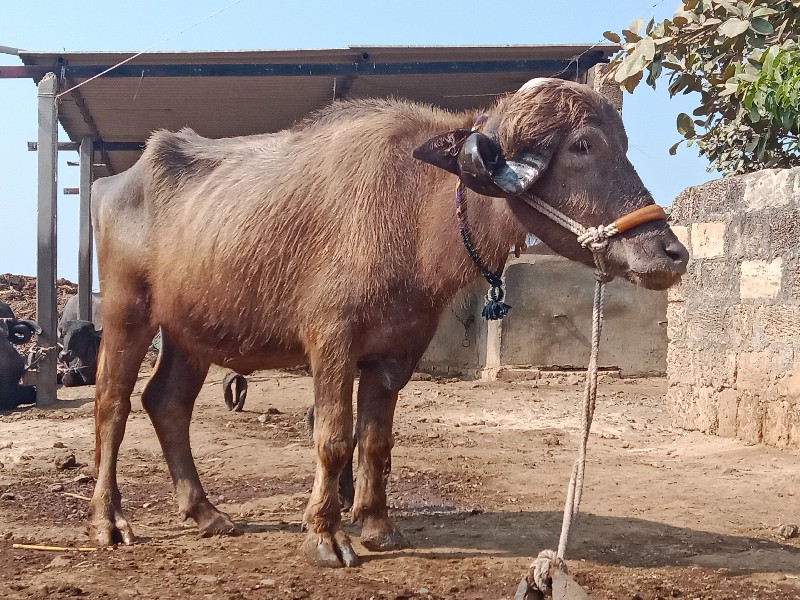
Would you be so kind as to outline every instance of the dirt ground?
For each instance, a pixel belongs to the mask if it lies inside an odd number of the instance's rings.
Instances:
[[[28,409],[0,415],[0,598],[267,598],[296,599],[511,598],[533,555],[557,544],[564,493],[578,437],[578,409],[583,387],[572,377],[513,383],[414,381],[400,394],[390,489],[392,513],[414,549],[373,555],[358,544],[358,527],[348,527],[364,562],[359,568],[330,570],[305,565],[298,554],[302,511],[311,488],[314,460],[302,418],[313,395],[309,376],[265,371],[252,376],[244,413],[230,413],[225,409],[220,383],[225,373],[214,369],[200,395],[192,428],[193,450],[210,498],[242,525],[242,537],[200,539],[192,522],[179,522],[167,470],[150,423],[136,398],[120,460],[120,482],[124,508],[140,541],[135,545],[91,552],[47,552],[13,549],[14,542],[85,547],[86,498],[92,494],[93,387],[60,390],[61,406],[54,410]],[[800,599],[800,539],[779,536],[779,526],[800,522],[800,452],[774,449],[672,429],[664,409],[665,380],[611,380],[601,383],[582,510],[566,553],[570,570],[594,599]],[[146,369],[137,385],[137,397],[146,380]]]

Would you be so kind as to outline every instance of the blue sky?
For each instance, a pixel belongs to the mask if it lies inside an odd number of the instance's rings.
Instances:
[[[174,35],[153,50],[218,50],[332,48],[353,45],[482,45],[596,43],[605,29],[619,31],[636,18],[671,17],[677,0],[644,0],[594,1],[478,0],[382,2],[357,0],[336,2],[246,0],[140,1],[123,3],[86,0],[80,3],[45,1],[4,3],[0,25],[0,45],[39,51],[86,50],[140,51]],[[0,273],[36,274],[36,154],[26,151],[26,142],[37,139],[36,88],[31,80],[0,80],[0,206],[4,215],[0,238]],[[681,148],[675,158],[666,151],[679,137],[674,127],[677,113],[693,108],[688,98],[669,99],[662,85],[656,93],[643,85],[634,95],[625,94],[623,116],[630,139],[629,157],[658,202],[667,205],[684,188],[717,177],[706,172],[707,162],[692,149]],[[78,198],[58,195],[58,276],[77,280]],[[77,160],[77,153],[60,153],[58,189],[78,186],[78,168],[66,166],[66,160]],[[0,65],[20,65],[18,57],[0,54]],[[185,32],[189,26],[226,7],[225,11]]]

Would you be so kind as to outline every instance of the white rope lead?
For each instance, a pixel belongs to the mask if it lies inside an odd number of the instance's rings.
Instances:
[[[537,589],[545,595],[552,595],[552,570],[557,569],[568,572],[564,558],[571,528],[579,510],[584,481],[588,441],[596,404],[598,359],[600,339],[602,333],[605,285],[610,279],[606,268],[605,255],[609,238],[620,232],[615,224],[586,228],[535,196],[527,195],[522,198],[531,206],[558,224],[574,233],[582,247],[591,249],[596,267],[596,280],[594,292],[591,347],[589,363],[587,369],[581,417],[581,435],[577,456],[568,486],[560,537],[557,551],[543,550],[532,563],[527,578],[528,586],[521,584],[516,595],[517,600],[528,598],[529,587]]]

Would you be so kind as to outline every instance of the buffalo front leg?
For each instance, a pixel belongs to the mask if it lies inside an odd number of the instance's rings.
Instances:
[[[143,393],[142,402],[154,426],[174,484],[180,514],[185,519],[194,518],[203,537],[215,535],[231,535],[239,533],[230,517],[215,508],[208,500],[199,478],[190,447],[189,427],[195,400],[201,388],[209,367],[208,363],[199,363],[191,359],[176,346],[162,332],[162,349],[154,372]]]
[[[352,547],[349,538],[342,528],[340,503],[338,496],[338,480],[345,465],[351,458],[353,447],[352,422],[353,418],[352,401],[354,370],[351,366],[339,364],[333,359],[316,358],[312,355],[312,366],[315,394],[314,439],[317,456],[316,473],[312,492],[304,517],[304,524],[309,531],[301,549],[309,563],[326,567],[358,566],[359,559]]]
[[[130,396],[137,378],[140,366],[153,335],[152,329],[145,325],[140,329],[127,331],[114,325],[109,318],[106,324],[99,358],[95,402],[95,461],[97,472],[97,480],[89,508],[88,536],[102,547],[121,542],[129,545],[136,540],[133,532],[122,512],[121,497],[117,482],[117,464],[119,449],[125,433],[127,419],[131,410]]]
[[[389,518],[386,491],[386,481],[390,468],[393,443],[392,426],[398,391],[390,389],[382,368],[362,368],[358,391],[358,419],[356,436],[358,440],[358,475],[356,481],[356,493],[353,514],[354,521],[361,519],[362,523],[361,543],[368,549],[374,551],[384,551],[402,549],[410,545]]]

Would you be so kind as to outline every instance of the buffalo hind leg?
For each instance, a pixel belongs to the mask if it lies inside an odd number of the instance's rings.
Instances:
[[[98,371],[95,401],[95,431],[96,435],[95,456],[97,479],[89,508],[89,524],[87,533],[92,540],[102,546],[106,546],[121,542],[129,545],[136,540],[133,532],[122,512],[121,497],[117,482],[117,464],[119,449],[125,433],[127,419],[131,410],[130,396],[137,378],[140,366],[155,330],[144,322],[136,329],[125,321],[113,319],[109,309],[98,364]]]
[[[338,496],[338,482],[341,473],[352,454],[353,446],[353,419],[352,400],[354,369],[351,365],[343,364],[342,353],[332,353],[331,357],[312,354],[311,358],[315,392],[314,439],[317,455],[316,473],[313,488],[304,517],[304,524],[308,531],[301,550],[310,564],[329,567],[358,566],[359,559],[352,547],[349,538],[342,528],[340,503]]]
[[[358,440],[358,471],[353,519],[362,521],[361,543],[368,549],[374,551],[396,550],[409,547],[408,542],[389,518],[386,491],[386,479],[391,467],[391,452],[393,445],[392,424],[399,390],[407,381],[406,370],[410,378],[410,370],[392,360],[362,366],[358,390],[358,403],[356,436]]]
[[[194,403],[208,371],[209,363],[198,363],[187,356],[162,333],[162,348],[155,370],[142,395],[142,402],[154,426],[174,484],[180,514],[185,519],[194,518],[203,537],[215,535],[236,535],[238,531],[229,516],[216,509],[207,498],[199,478],[191,451],[189,435],[189,429]]]

